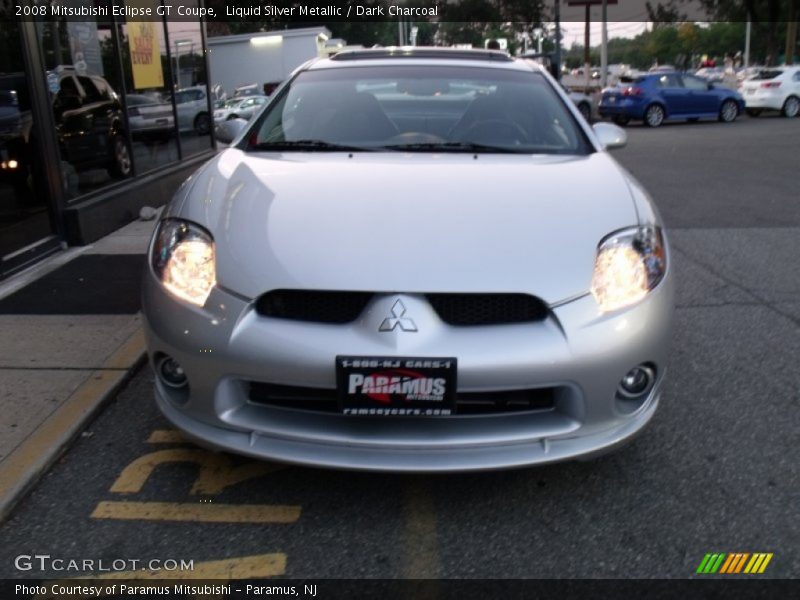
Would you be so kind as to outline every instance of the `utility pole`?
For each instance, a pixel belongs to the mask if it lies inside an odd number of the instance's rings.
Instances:
[[[749,67],[750,55],[751,29],[751,21],[748,19],[746,26],[745,48],[744,57],[744,66],[746,70]]]
[[[560,81],[561,77],[561,37],[560,14],[560,0],[554,0],[555,6],[554,5],[555,28],[555,50],[554,54],[555,70],[554,76]]]
[[[607,0],[603,0],[602,5],[601,53],[601,89],[604,89],[607,85],[608,55],[608,40],[607,17],[607,8],[608,4]]]
[[[797,44],[797,31],[798,27],[796,9],[796,0],[789,0],[788,14],[787,31],[785,54],[785,65],[792,65]]]

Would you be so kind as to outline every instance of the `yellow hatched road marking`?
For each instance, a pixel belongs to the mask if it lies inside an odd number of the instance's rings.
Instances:
[[[771,560],[773,556],[773,553],[767,553],[758,571],[759,574],[764,572],[767,566]]]
[[[97,519],[169,521],[221,522],[228,523],[292,523],[297,521],[301,512],[301,506],[265,505],[241,505],[157,502],[101,501],[90,516]]]
[[[284,575],[286,567],[286,555],[282,553],[266,554],[195,563],[193,570],[177,571],[170,571],[166,578],[173,580],[214,580],[213,583],[218,584],[234,580],[257,579]],[[140,581],[165,580],[165,571],[140,570],[108,573],[103,574],[64,580],[47,582],[47,587],[52,590],[53,586],[73,584],[77,581],[90,580],[135,580]],[[60,595],[45,594],[37,596],[37,600],[45,600],[64,597]],[[95,586],[101,588],[105,586]]]

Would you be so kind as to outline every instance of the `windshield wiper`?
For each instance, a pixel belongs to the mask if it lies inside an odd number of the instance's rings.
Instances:
[[[381,149],[387,149],[414,152],[428,152],[432,151],[449,152],[460,152],[471,153],[475,152],[496,153],[527,153],[528,151],[523,149],[517,150],[513,148],[480,144],[469,142],[428,142],[424,143],[414,143],[382,146]]]
[[[249,146],[247,150],[276,151],[288,150],[311,151],[351,152],[354,151],[374,151],[374,148],[364,147],[342,144],[333,143],[320,140],[293,140],[289,141],[285,141],[263,142]]]

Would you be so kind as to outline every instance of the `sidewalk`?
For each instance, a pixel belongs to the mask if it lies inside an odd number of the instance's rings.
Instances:
[[[139,315],[139,284],[150,234],[158,220],[135,222],[90,246],[70,249],[0,284],[0,460],[0,523],[45,472],[92,417],[144,360],[144,342]]]

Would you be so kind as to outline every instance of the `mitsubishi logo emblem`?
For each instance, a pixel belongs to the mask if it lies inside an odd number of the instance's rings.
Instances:
[[[400,299],[397,299],[391,309],[391,316],[384,319],[379,328],[380,332],[390,332],[399,327],[401,331],[408,332],[417,332],[417,327],[412,319],[404,316],[406,313],[406,308]]]

